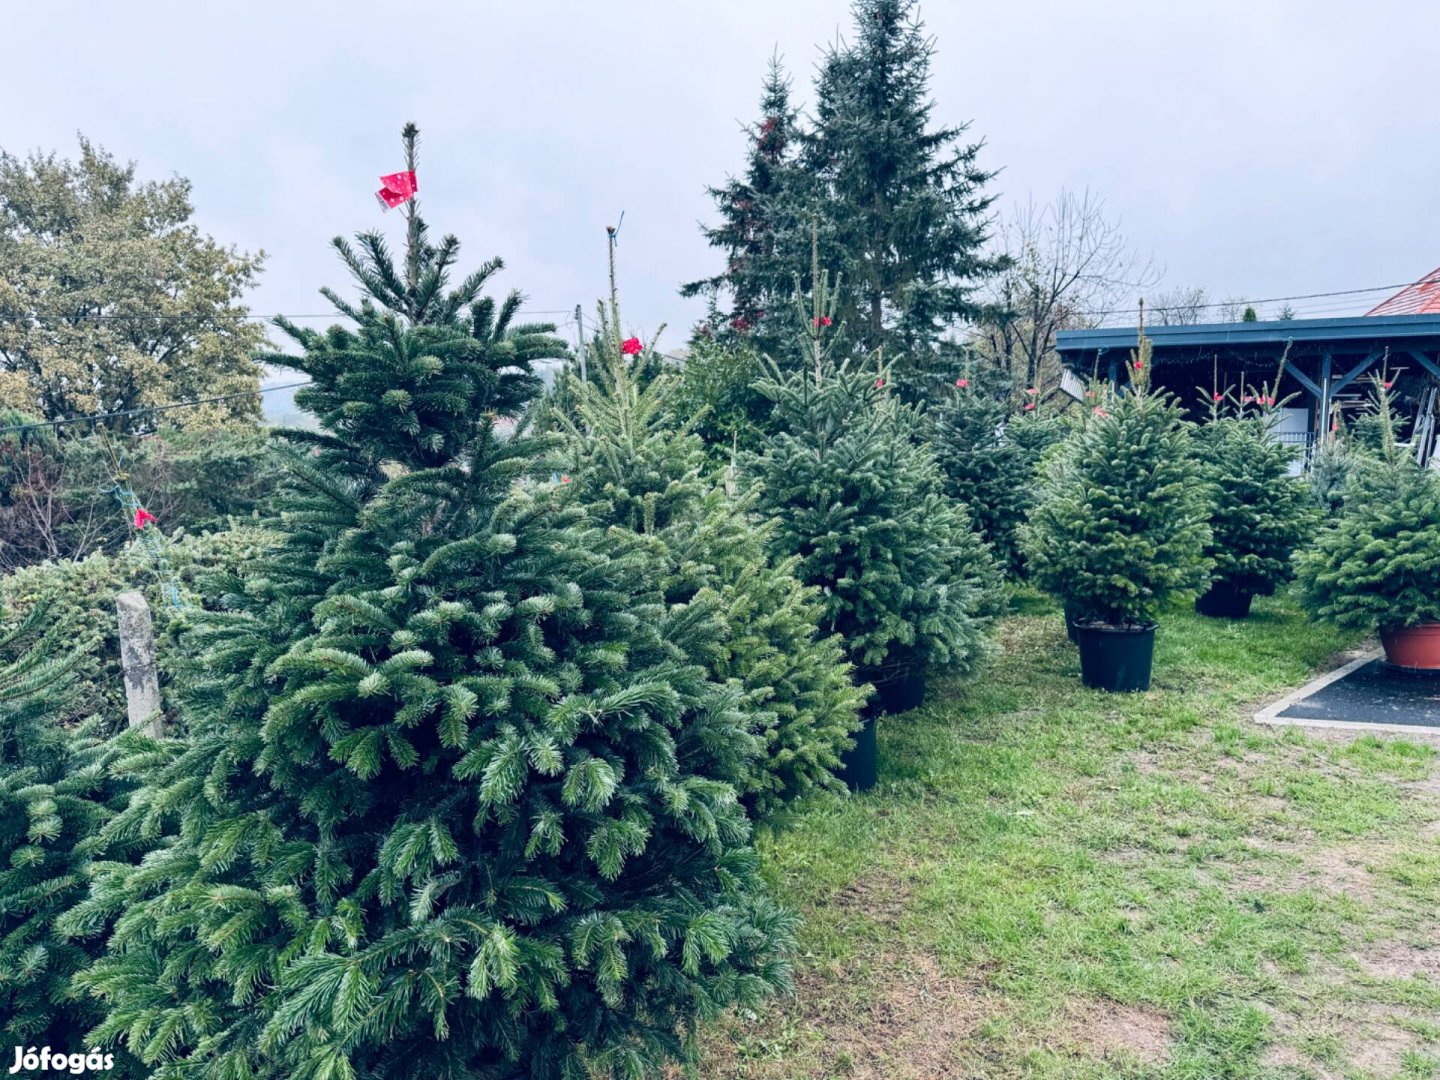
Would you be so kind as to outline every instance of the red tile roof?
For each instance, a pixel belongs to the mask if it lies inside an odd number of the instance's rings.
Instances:
[[[1383,302],[1366,314],[1373,316],[1440,314],[1440,267]]]

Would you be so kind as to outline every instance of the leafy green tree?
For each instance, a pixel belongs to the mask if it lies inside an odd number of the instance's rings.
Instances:
[[[986,253],[989,210],[995,196],[985,189],[995,174],[979,166],[980,143],[963,143],[966,126],[933,126],[930,84],[934,40],[926,35],[913,0],[854,0],[855,41],[832,46],[823,59],[816,82],[815,124],[804,158],[823,188],[818,217],[833,229],[833,240],[821,247],[821,262],[840,271],[849,289],[839,314],[863,352],[883,349],[899,380],[911,380],[934,365],[939,338],[961,322],[978,319],[983,310],[974,293],[1007,263]]]
[[[89,910],[70,933],[61,926],[68,910],[84,903],[90,869],[104,855],[125,855],[127,848],[106,852],[98,839],[104,825],[124,803],[125,785],[112,777],[110,767],[122,751],[97,739],[103,725],[97,718],[71,728],[81,715],[73,675],[74,658],[83,651],[74,622],[55,620],[49,604],[41,604],[0,638],[0,650],[8,658],[0,669],[0,1029],[8,1045],[49,1047],[68,1055],[88,1046],[87,1033],[103,1014],[99,1004],[74,985],[73,976],[88,967],[104,942],[93,933],[107,925],[106,913]],[[121,1053],[108,1074],[125,1077],[142,1075],[135,1060]]]
[[[135,409],[178,401],[232,395],[227,400],[171,414],[175,424],[206,427],[220,422],[258,418],[260,369],[252,356],[265,337],[240,301],[260,273],[261,257],[222,246],[192,225],[191,183],[181,178],[158,182],[137,182],[135,164],[124,165],[82,137],[78,162],[38,153],[22,160],[0,151],[0,402],[46,419]],[[145,420],[116,421],[124,428]]]
[[[1375,390],[1379,406],[1376,412],[1380,441],[1378,450],[1357,454],[1340,513],[1297,558],[1297,575],[1303,601],[1314,616],[1352,629],[1385,631],[1440,621],[1440,475],[1419,465],[1411,454],[1397,444],[1387,387],[1377,378]]]
[[[1273,416],[1269,413],[1216,416],[1195,431],[1203,477],[1210,486],[1210,538],[1204,554],[1213,564],[1212,581],[1238,593],[1267,596],[1292,577],[1292,556],[1313,530],[1316,520],[1312,500],[1304,482],[1289,473],[1296,451],[1273,436]]]
[[[633,376],[630,368],[647,366],[643,353],[627,363],[613,332],[590,357],[591,368],[600,374],[596,382],[574,386],[576,418],[567,424],[566,491],[586,506],[593,522],[614,525],[653,540],[665,570],[660,589],[668,607],[715,595],[726,630],[705,662],[718,682],[738,682],[750,728],[763,740],[764,751],[743,794],[764,816],[810,790],[840,787],[834,772],[855,728],[864,695],[854,686],[839,637],[816,637],[823,609],[815,589],[803,586],[793,574],[799,558],[772,559],[766,547],[778,524],[756,522],[752,512],[755,497],[733,497],[717,479],[699,438],[682,426],[686,406],[675,404],[676,377],[665,373],[646,382]]]
[[[823,633],[840,633],[860,678],[884,685],[930,667],[964,673],[985,653],[984,622],[1000,605],[998,572],[985,543],[970,529],[965,510],[944,494],[942,473],[921,437],[921,415],[892,393],[887,372],[828,360],[821,343],[827,327],[814,327],[816,366],[810,371],[781,372],[776,366],[758,388],[774,402],[774,433],[760,452],[744,459],[749,479],[760,484],[759,512],[779,522],[770,542],[777,555],[800,557],[797,572],[802,582],[820,589],[824,605]]]
[[[326,438],[312,456],[293,461],[293,483],[280,498],[277,547],[261,569],[215,581],[216,610],[196,616],[191,641],[199,659],[182,682],[189,738],[171,762],[133,765],[142,787],[107,832],[115,837],[164,824],[169,840],[144,864],[103,883],[127,896],[109,953],[84,980],[109,1008],[97,1035],[126,1043],[160,1075],[221,1078],[466,1076],[471,1078],[641,1076],[690,1051],[697,1021],[733,1003],[751,1004],[787,983],[792,918],[765,899],[738,794],[760,746],[746,728],[738,687],[715,684],[699,659],[714,651],[724,623],[713,601],[666,607],[657,586],[664,573],[642,540],[592,526],[545,481],[551,465],[530,437],[497,438],[494,416],[515,405],[515,342],[481,340],[462,327],[410,325],[392,313],[363,312],[359,327],[301,336],[291,365],[308,374]]]
[[[1141,334],[1140,349],[1130,367],[1131,382],[1122,395],[1097,395],[1091,414],[1049,462],[1037,504],[1020,536],[1030,576],[1040,587],[1061,599],[1076,621],[1115,626],[1138,626],[1153,622],[1162,604],[1173,592],[1200,589],[1209,579],[1211,564],[1204,551],[1209,539],[1207,490],[1199,472],[1194,443],[1174,395],[1149,390],[1150,344]]]

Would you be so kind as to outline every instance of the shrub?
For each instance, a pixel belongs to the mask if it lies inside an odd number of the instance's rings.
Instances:
[[[22,568],[0,579],[0,604],[13,620],[28,615],[42,599],[48,604],[52,618],[89,631],[71,669],[82,715],[94,715],[105,725],[126,715],[114,597],[124,591],[141,591],[148,598],[155,623],[162,671],[168,668],[171,657],[164,634],[177,613],[168,605],[153,567],[140,552],[129,546],[111,555],[98,551],[79,561],[46,562]],[[238,570],[263,556],[272,539],[261,525],[244,525],[227,531],[175,537],[165,548],[172,568],[183,588],[193,595],[199,579],[217,572]],[[168,685],[162,681],[166,707],[170,709]],[[13,658],[0,648],[0,662]]]
[[[231,519],[261,517],[279,479],[279,466],[268,434],[260,428],[233,426],[164,431],[145,437],[56,436],[47,427],[0,436],[0,566],[13,569],[45,561],[79,560],[96,551],[115,553],[130,539],[133,528],[114,492],[118,483],[130,487],[166,531],[204,532],[227,528]],[[20,423],[29,418],[15,414],[0,417],[4,423]]]
[[[1077,621],[1119,626],[1149,625],[1170,593],[1203,587],[1212,565],[1203,552],[1209,540],[1205,486],[1200,475],[1193,443],[1174,396],[1148,389],[1149,345],[1142,335],[1140,349],[1131,367],[1131,385],[1123,395],[1098,397],[1092,411],[1049,464],[1035,509],[1021,536],[1031,577],[1040,587],[1058,597]]]
[[[1292,554],[1313,529],[1317,515],[1305,483],[1288,472],[1297,452],[1273,437],[1271,417],[1261,414],[1218,416],[1200,427],[1195,435],[1204,477],[1210,488],[1210,537],[1204,555],[1213,562],[1212,580],[1242,593],[1267,596],[1293,575]]]
[[[778,523],[769,543],[777,556],[798,558],[798,577],[820,590],[824,606],[823,633],[840,633],[861,678],[883,684],[929,666],[965,674],[985,652],[984,623],[1001,603],[998,574],[986,545],[970,528],[964,509],[943,493],[943,479],[931,451],[920,442],[921,414],[892,395],[884,375],[826,361],[814,370],[783,373],[774,367],[758,388],[774,402],[774,433],[761,452],[747,457],[746,471],[760,486],[758,510]]]

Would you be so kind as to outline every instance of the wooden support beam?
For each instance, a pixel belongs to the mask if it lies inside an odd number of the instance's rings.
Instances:
[[[1336,381],[1332,389],[1332,395],[1341,391],[1367,370],[1381,357],[1381,353],[1376,352],[1368,355],[1365,359]]]
[[[1321,388],[1290,361],[1286,358],[1284,366],[1285,371],[1289,374],[1314,396],[1318,398],[1322,397]]]
[[[1409,350],[1409,355],[1418,363],[1431,374],[1438,379],[1440,379],[1440,365],[1422,353],[1416,350]]]
[[[1330,418],[1332,395],[1333,390],[1332,385],[1333,361],[1331,354],[1327,351],[1322,356],[1320,385],[1321,389],[1318,408],[1318,427],[1323,441],[1329,431],[1331,423]]]

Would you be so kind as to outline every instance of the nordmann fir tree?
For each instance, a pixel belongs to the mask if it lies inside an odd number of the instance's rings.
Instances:
[[[1149,386],[1151,345],[1141,330],[1138,349],[1128,366],[1130,381],[1121,394],[1091,390],[1091,413],[1049,462],[1037,503],[1022,533],[1022,546],[1032,581],[1064,602],[1068,614],[1080,624],[1136,629],[1153,623],[1162,604],[1172,593],[1203,587],[1212,564],[1203,551],[1210,538],[1206,489],[1199,475],[1192,438],[1173,394],[1152,392]]]
[[[925,413],[929,440],[945,478],[947,493],[967,509],[974,527],[991,546],[1000,565],[1008,574],[1017,575],[1024,568],[1017,534],[1035,500],[1040,455],[1062,435],[1056,419],[1040,415],[1037,395],[1031,395],[1018,415],[1012,405],[1009,382],[987,365],[966,365],[951,386],[938,386]]]
[[[580,511],[557,502],[541,446],[529,438],[498,439],[495,426],[540,344],[520,334],[474,334],[472,324],[415,326],[401,314],[361,309],[356,330],[290,331],[302,350],[287,361],[315,381],[307,393],[326,430],[316,456],[295,461],[276,525],[283,537],[264,572],[219,583],[219,610],[198,617],[192,643],[200,659],[183,682],[190,737],[174,761],[136,771],[144,786],[108,831],[113,837],[164,825],[170,838],[146,863],[121,876],[128,904],[103,959],[84,981],[108,1006],[98,1037],[129,1046],[162,1077],[571,1078],[642,1076],[689,1052],[696,1021],[734,1002],[752,1003],[787,984],[792,918],[765,900],[737,791],[758,748],[745,728],[739,689],[714,684],[696,658],[712,652],[723,623],[713,603],[665,608],[655,584],[664,575],[641,542],[588,525]]]
[[[1354,451],[1354,460],[1338,514],[1328,522],[1313,545],[1296,556],[1300,597],[1312,616],[1349,628],[1369,632],[1378,630],[1389,653],[1396,633],[1425,624],[1440,624],[1440,474],[1419,464],[1407,448],[1398,444],[1389,385],[1383,377],[1373,379],[1374,415],[1380,436],[1378,448]]]
[[[1270,595],[1293,575],[1292,556],[1315,527],[1319,516],[1305,482],[1290,473],[1297,450],[1280,442],[1273,430],[1277,417],[1269,403],[1247,411],[1243,398],[1236,412],[1221,412],[1226,395],[1218,388],[1212,391],[1212,416],[1194,432],[1203,477],[1210,487],[1210,540],[1204,554],[1214,562],[1209,590],[1195,601],[1200,613],[1238,617],[1248,614],[1250,597]],[[1264,403],[1275,399],[1268,386],[1259,394],[1245,394]]]
[[[111,767],[126,750],[141,749],[147,740],[137,735],[123,746],[101,739],[102,719],[76,714],[82,703],[73,675],[75,662],[87,646],[70,621],[55,620],[52,605],[43,601],[0,640],[0,649],[15,657],[0,669],[0,1034],[3,1046],[86,1055],[88,1031],[104,1016],[100,1004],[74,985],[72,977],[89,966],[103,946],[103,931],[115,913],[86,903],[87,880],[101,858],[138,854],[134,846],[106,852],[98,834],[124,803],[127,785],[113,777]],[[143,1076],[139,1063],[126,1053],[112,1054],[107,1076]]]
[[[805,326],[806,349],[813,359],[810,369],[785,373],[774,367],[759,389],[774,402],[774,433],[761,452],[746,457],[745,471],[761,492],[757,509],[779,523],[770,543],[777,556],[799,556],[799,579],[821,590],[824,606],[823,633],[841,633],[858,676],[877,685],[882,701],[928,669],[967,673],[985,652],[984,623],[1002,604],[998,572],[988,548],[969,526],[964,509],[944,495],[942,475],[921,436],[922,416],[892,394],[885,369],[830,359],[829,340],[843,336],[824,274],[817,274],[818,287],[809,304],[797,297],[794,307]]]
[[[591,521],[611,524],[650,539],[665,568],[661,588],[666,605],[690,604],[700,597],[717,597],[726,632],[704,660],[717,681],[739,683],[748,726],[763,740],[763,753],[744,789],[745,800],[766,817],[809,790],[839,787],[834,773],[855,729],[864,694],[853,684],[839,637],[817,637],[823,609],[816,592],[795,578],[796,556],[774,560],[766,550],[777,523],[756,521],[753,512],[754,498],[731,495],[707,458],[701,442],[668,407],[679,380],[669,372],[646,381],[636,377],[634,369],[646,370],[654,342],[627,359],[621,339],[618,307],[613,298],[588,364],[596,380],[570,386],[576,414],[561,420],[567,436],[564,483],[568,494],[586,506]]]

